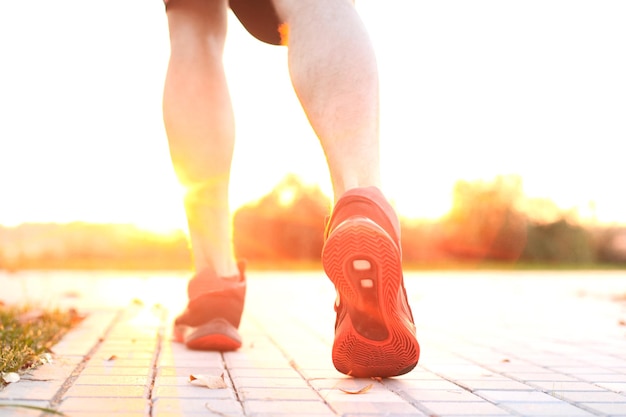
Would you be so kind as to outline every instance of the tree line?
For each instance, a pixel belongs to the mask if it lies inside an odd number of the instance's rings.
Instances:
[[[552,202],[531,200],[524,195],[521,179],[513,176],[500,176],[491,181],[458,181],[453,192],[453,204],[448,213],[434,222],[401,218],[403,259],[408,266],[423,267],[442,265],[477,264],[482,262],[568,265],[581,267],[602,264],[626,266],[626,228],[581,224],[572,214],[561,212]],[[11,270],[40,268],[61,269],[81,268],[114,269],[190,269],[191,255],[184,232],[167,235],[144,231],[128,225],[72,224],[22,225],[15,228],[0,228],[0,269]],[[318,187],[305,185],[292,175],[287,177],[263,198],[238,209],[233,216],[234,248],[238,258],[247,259],[251,267],[258,265],[280,268],[283,263],[319,266],[326,217],[330,214],[331,202]]]

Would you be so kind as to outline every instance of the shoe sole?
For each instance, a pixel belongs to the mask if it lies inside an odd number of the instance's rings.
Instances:
[[[229,351],[236,350],[241,347],[242,341],[237,329],[225,319],[215,319],[207,323],[195,327],[184,325],[177,325],[174,329],[174,340],[185,344],[187,348],[194,350],[219,351]]]
[[[332,353],[333,363],[338,371],[356,377],[388,377],[401,375],[410,371],[417,365],[420,349],[414,333],[414,327],[399,305],[399,295],[403,281],[400,252],[391,238],[380,226],[365,217],[351,217],[336,227],[326,241],[322,255],[323,267],[338,291],[341,303],[348,309],[347,315],[336,330]]]

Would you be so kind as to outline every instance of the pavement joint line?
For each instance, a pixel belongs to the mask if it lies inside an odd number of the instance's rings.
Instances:
[[[514,376],[498,371],[487,365],[479,363],[470,357],[458,353],[458,356],[475,364],[491,372],[528,386],[536,391],[544,393],[553,397],[558,400],[595,415],[602,416],[602,413],[575,402],[569,400],[564,398],[560,398],[552,394],[551,391],[545,389],[529,381],[527,382]],[[512,415],[523,416],[523,415],[512,409],[505,404],[493,402],[479,393],[458,384],[444,375],[425,367],[423,368],[448,381],[496,406],[505,410]],[[575,376],[574,378],[581,382],[586,382]],[[530,363],[539,366],[543,366],[534,362],[530,361]]]
[[[147,386],[148,390],[147,397],[149,405],[148,416],[153,416],[153,410],[154,406],[153,399],[153,393],[156,381],[158,370],[159,361],[163,345],[166,323],[167,325],[168,314],[167,310],[163,308],[161,312],[160,323],[157,331],[156,346],[152,359],[151,366],[151,372]]]
[[[107,327],[102,335],[77,365],[69,376],[57,391],[50,401],[50,408],[56,410],[60,405],[66,392],[71,388],[93,356],[104,342],[113,328],[121,319],[124,313],[124,309],[119,309],[109,325]]]
[[[389,385],[385,383],[385,379],[384,378],[382,384],[390,391],[408,403],[413,407],[427,416],[437,416],[434,412],[416,400],[409,394],[404,392],[400,389],[394,389],[393,386]]]
[[[308,387],[316,393],[316,394],[322,401],[335,415],[339,416],[341,415],[326,399],[310,382],[296,362],[288,353],[276,340],[271,333],[266,330],[268,329],[257,320],[253,319],[256,325],[262,329],[267,336],[270,342],[280,351],[284,358],[288,360],[289,365],[293,370],[297,372],[300,377],[304,380]]]
[[[245,416],[245,411],[244,402],[240,395],[234,380],[232,376],[225,357],[224,352],[220,352],[220,355],[224,369],[225,373],[229,379],[237,402],[239,403]],[[209,407],[205,405],[206,409],[207,407],[211,413],[226,417],[228,417],[227,415],[218,411],[210,409]]]

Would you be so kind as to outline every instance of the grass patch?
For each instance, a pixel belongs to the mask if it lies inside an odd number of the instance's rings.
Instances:
[[[20,373],[33,368],[45,361],[45,354],[50,352],[51,347],[58,342],[67,331],[80,321],[80,317],[75,310],[62,311],[57,309],[53,310],[42,310],[29,307],[13,307],[0,304],[0,375],[12,372]],[[0,377],[0,390],[6,383]]]

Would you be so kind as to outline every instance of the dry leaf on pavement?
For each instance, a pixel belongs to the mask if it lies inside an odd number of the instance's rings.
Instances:
[[[189,382],[193,385],[201,386],[206,387],[210,389],[222,389],[228,387],[224,379],[224,375],[223,372],[220,376],[210,375],[193,375],[193,374],[189,376]]]
[[[353,394],[351,395],[362,394],[368,392],[373,386],[373,384],[370,384],[356,391],[339,388],[341,391],[347,394]]]
[[[14,372],[9,372],[7,373],[2,373],[1,376],[5,383],[11,383],[18,382],[20,379],[20,375]]]

